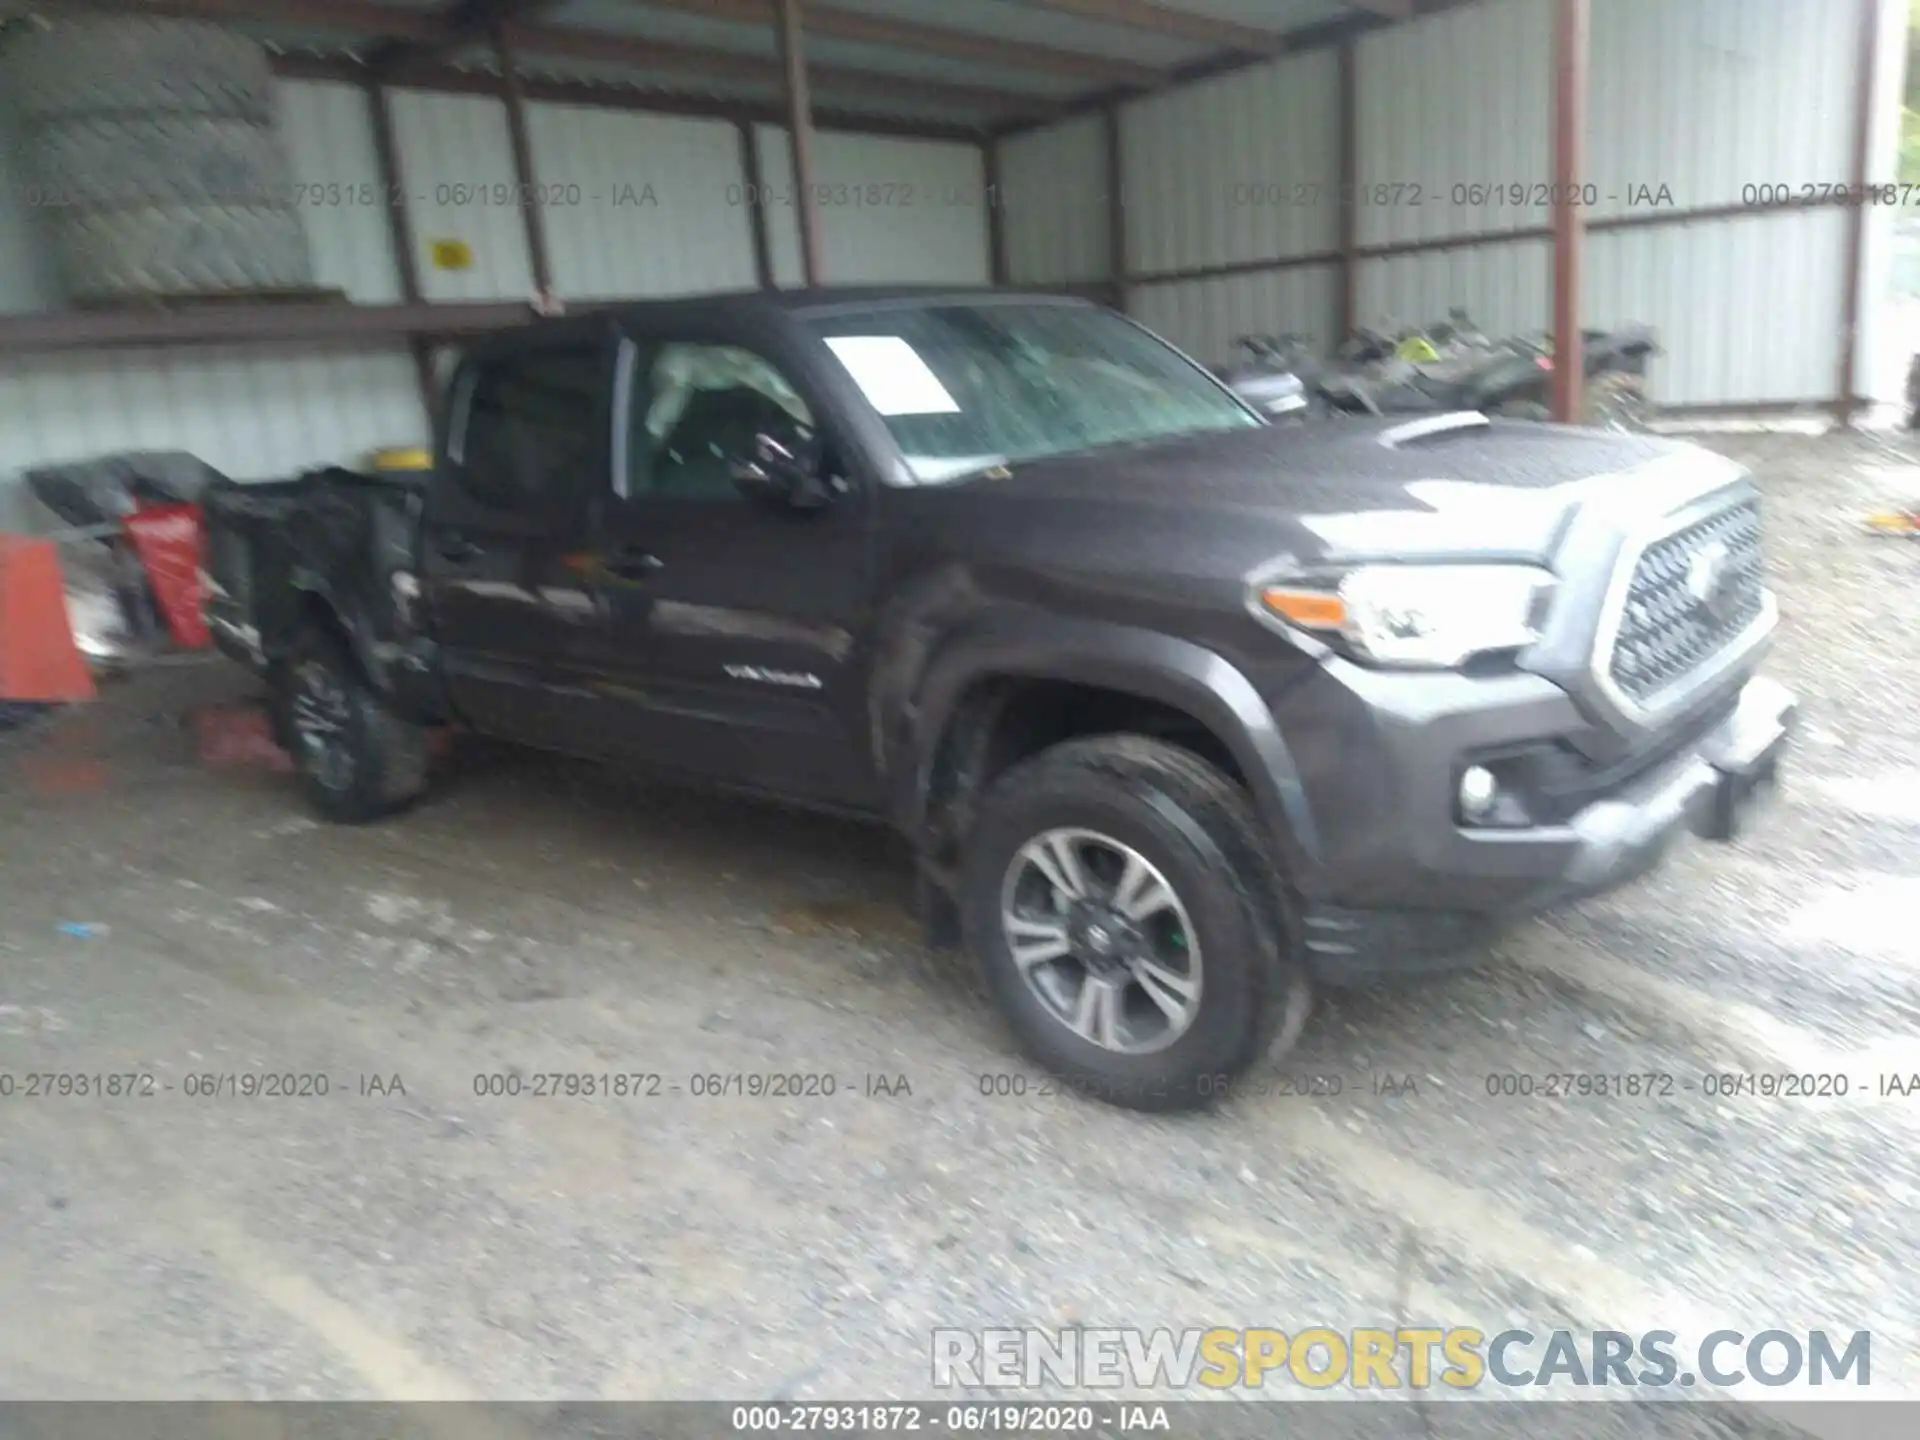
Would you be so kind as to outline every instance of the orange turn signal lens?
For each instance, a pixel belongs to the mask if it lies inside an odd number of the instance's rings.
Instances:
[[[1345,625],[1347,618],[1347,608],[1338,595],[1316,590],[1299,590],[1269,586],[1261,591],[1262,602],[1272,612],[1301,627],[1317,630],[1337,630]]]

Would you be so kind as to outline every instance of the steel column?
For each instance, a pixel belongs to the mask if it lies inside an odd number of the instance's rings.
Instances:
[[[800,0],[778,0],[779,45],[784,72],[790,148],[804,286],[813,287],[823,284],[822,247],[813,161],[811,104],[808,90]]]
[[[1343,344],[1357,329],[1358,247],[1358,58],[1356,41],[1350,37],[1341,43],[1338,53],[1338,218],[1339,224],[1338,319],[1334,347]]]
[[[493,46],[501,72],[501,91],[508,119],[510,143],[525,236],[536,291],[543,305],[552,301],[554,281],[533,159],[524,92],[516,67],[516,58],[503,25],[494,29]]]
[[[763,290],[776,289],[766,219],[767,200],[760,162],[755,126],[751,121],[743,118],[735,121],[739,151],[739,162],[742,179],[742,204],[748,219],[757,286]]]
[[[988,137],[981,145],[983,185],[983,195],[989,252],[991,281],[996,285],[1010,284],[1010,271],[1000,170],[998,142]]]
[[[1585,171],[1585,138],[1590,60],[1590,0],[1558,0],[1555,43],[1557,80],[1555,99],[1553,166],[1553,273],[1554,367],[1551,394],[1551,417],[1562,423],[1579,423],[1583,416],[1584,368],[1581,291],[1586,211],[1578,202]]]
[[[410,212],[391,114],[391,93],[376,81],[365,87],[375,154],[376,170],[388,220],[389,236],[404,302],[409,308],[424,304]],[[431,348],[427,341],[417,336],[409,340],[421,401],[431,423],[438,424],[439,392]]]
[[[1879,61],[1880,0],[1857,0],[1860,25],[1855,127],[1853,139],[1851,204],[1846,215],[1847,240],[1843,262],[1842,305],[1840,331],[1841,349],[1834,418],[1843,426],[1852,426],[1858,407],[1858,352],[1860,339],[1866,222],[1865,188],[1871,183],[1871,152],[1875,115],[1875,91]]]
[[[1124,205],[1124,165],[1120,104],[1114,101],[1102,110],[1105,145],[1108,216],[1109,275],[1113,307],[1123,312],[1128,311],[1128,258],[1127,229]]]

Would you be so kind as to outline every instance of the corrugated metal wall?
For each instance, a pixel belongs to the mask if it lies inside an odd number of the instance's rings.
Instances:
[[[822,266],[830,284],[944,283],[985,284],[991,277],[982,153],[977,146],[825,131],[815,134],[813,162],[820,191]],[[772,199],[765,207],[775,282],[782,287],[799,285],[802,274],[789,142],[783,127],[756,127],[762,183]]]
[[[132,349],[98,354],[0,357],[0,528],[22,524],[27,513],[14,479],[22,468],[129,448],[186,448],[238,478],[264,478],[327,462],[353,462],[374,446],[424,441],[428,427],[405,346]],[[559,294],[594,299],[753,287],[755,275],[737,132],[732,123],[539,104],[529,107],[529,131]],[[503,105],[484,97],[397,91],[392,99],[396,140],[426,298],[436,301],[526,299],[534,288]],[[848,188],[848,203],[823,207],[827,260],[834,281],[984,283],[989,273],[979,149],[824,132],[817,137],[821,184]],[[365,92],[351,85],[287,81],[280,88],[284,143],[314,251],[317,281],[363,304],[402,299]],[[8,146],[0,143],[0,313],[50,309],[58,302],[21,182],[6,172]],[[800,269],[790,207],[769,207],[774,262],[782,283],[796,283]],[[788,187],[784,131],[758,135],[768,185]],[[461,241],[472,258],[467,269],[435,265],[435,241]]]
[[[755,276],[748,212],[742,204],[738,131],[732,123],[582,107],[541,105],[530,108],[528,123],[537,183],[551,202],[545,210],[546,233],[558,291],[575,299],[752,288]]]
[[[999,183],[1009,278],[1018,283],[1061,285],[1105,281],[1111,273],[1104,135],[1100,118],[1088,115],[1001,144],[999,152]]]
[[[1233,335],[1256,329],[1333,333],[1338,270],[1328,265],[1178,279],[1153,277],[1322,253],[1338,247],[1337,59],[1323,50],[1126,105],[1121,114],[1131,308],[1201,359],[1227,359]],[[1859,41],[1857,0],[1605,0],[1594,5],[1589,169],[1600,222],[1750,202],[1760,185],[1845,184],[1850,178]],[[1542,229],[1551,216],[1532,188],[1551,182],[1552,0],[1484,0],[1365,36],[1358,46],[1357,243],[1365,248]],[[1831,398],[1837,378],[1846,214],[1829,210],[1591,233],[1586,322],[1644,321],[1659,329],[1670,354],[1656,364],[1657,397],[1674,406]],[[1358,320],[1381,327],[1420,323],[1463,305],[1490,331],[1544,330],[1550,313],[1549,245],[1530,237],[1362,259],[1355,275]],[[1000,168],[1022,203],[1008,206],[1007,245],[1014,280],[1035,283],[1105,278],[1105,212],[1093,213],[1082,197],[1103,194],[1106,160],[1098,123],[1079,120],[1003,143]],[[1869,251],[1868,329],[1884,286],[1883,245]],[[1888,51],[1897,51],[1905,5],[1884,0]],[[1896,115],[1897,64],[1880,78],[1883,114]],[[1876,173],[1890,173],[1890,144]]]

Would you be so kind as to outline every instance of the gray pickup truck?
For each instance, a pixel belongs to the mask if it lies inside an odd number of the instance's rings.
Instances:
[[[965,943],[1026,1050],[1086,1092],[1141,1109],[1202,1104],[1299,1034],[1311,988],[1472,961],[1499,924],[1640,876],[1684,833],[1729,837],[1787,747],[1795,702],[1757,671],[1777,621],[1761,560],[1760,500],[1749,476],[1724,458],[1672,441],[1453,414],[1271,426],[1206,371],[1124,317],[1076,300],[981,292],[830,291],[738,295],[642,304],[534,325],[478,344],[454,376],[432,471],[387,478],[332,471],[211,497],[209,618],[222,647],[267,676],[308,797],[329,818],[365,822],[423,791],[429,728],[451,721],[502,739],[881,820],[909,841],[932,934]]]

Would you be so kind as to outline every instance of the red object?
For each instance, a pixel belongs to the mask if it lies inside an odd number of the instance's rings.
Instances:
[[[219,766],[257,766],[280,773],[291,773],[294,768],[292,760],[273,738],[272,727],[265,713],[256,706],[216,706],[202,710],[196,715],[199,755],[204,763]]]
[[[212,643],[203,614],[203,598],[200,585],[203,539],[202,515],[199,507],[188,503],[145,507],[128,517],[124,523],[151,584],[156,602],[175,641],[186,649],[205,649]]]
[[[92,677],[75,641],[57,551],[52,541],[0,534],[0,700],[40,703],[61,703],[94,699],[96,692]]]

